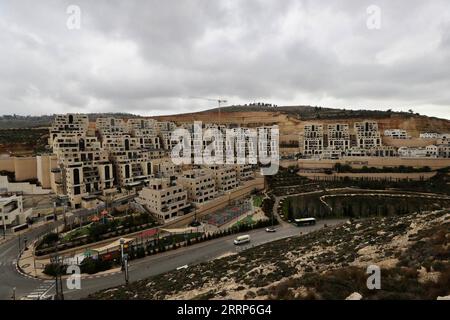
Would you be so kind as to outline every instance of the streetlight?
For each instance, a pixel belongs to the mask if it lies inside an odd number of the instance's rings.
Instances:
[[[6,239],[6,217],[5,219],[6,215],[5,213],[2,209],[3,218],[2,216],[3,230],[3,239]]]
[[[122,238],[120,238],[119,243],[120,243],[121,257],[121,268],[123,272],[124,266],[123,262],[124,260],[124,246],[125,240]]]
[[[120,238],[119,243],[120,243],[121,255],[121,270],[124,271],[125,280],[125,284],[128,285],[129,278],[128,269],[128,255],[126,254],[124,254],[124,248],[125,240],[122,238]]]

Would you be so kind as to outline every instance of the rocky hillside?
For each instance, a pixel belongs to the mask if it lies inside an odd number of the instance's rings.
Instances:
[[[450,252],[449,248],[450,226],[450,210],[437,211],[348,222],[338,226],[325,228],[312,233],[274,242],[250,249],[243,252],[181,270],[167,273],[133,283],[127,287],[123,286],[102,291],[90,296],[91,299],[344,299],[356,291],[364,299],[433,299],[450,294]],[[366,268],[374,263],[381,268],[381,290],[368,290],[366,284],[367,277]]]

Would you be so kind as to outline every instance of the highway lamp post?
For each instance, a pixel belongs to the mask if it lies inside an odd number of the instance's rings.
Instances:
[[[124,273],[125,279],[125,284],[128,285],[129,279],[128,259],[128,254],[124,254],[124,247],[125,241],[122,237],[119,241],[120,242],[121,256],[121,260],[122,268],[121,268]]]
[[[121,259],[121,269],[123,272],[124,268],[124,242],[125,242],[123,238],[120,238],[119,243],[120,243]]]
[[[125,284],[128,285],[129,281],[129,277],[128,260],[128,256],[126,253],[124,256],[124,272],[125,280]]]
[[[2,211],[3,215],[2,217],[3,231],[3,239],[6,239],[6,215],[4,211]]]

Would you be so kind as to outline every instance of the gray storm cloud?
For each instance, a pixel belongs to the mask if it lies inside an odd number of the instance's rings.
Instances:
[[[212,1],[205,0],[191,1],[16,1],[0,1],[0,110],[2,114],[45,114],[65,112],[129,112],[149,115],[196,111],[212,107],[214,103],[188,98],[193,96],[224,97],[232,104],[265,101],[281,105],[309,104],[330,107],[407,110],[412,109],[423,114],[450,118],[450,5],[447,0],[423,1],[277,1],[236,0]],[[367,8],[371,5],[379,6],[381,15],[381,28],[373,31],[367,28]],[[69,5],[77,5],[81,11],[80,29],[70,30],[66,25],[69,15],[66,11]]]

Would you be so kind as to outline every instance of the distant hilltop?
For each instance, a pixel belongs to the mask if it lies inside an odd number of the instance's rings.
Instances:
[[[398,112],[389,110],[385,111],[375,110],[353,110],[329,108],[309,106],[272,106],[265,104],[253,105],[233,106],[218,108],[197,112],[174,115],[159,116],[151,117],[160,120],[168,120],[180,123],[184,122],[201,121],[206,123],[211,122],[220,122],[224,124],[235,124],[249,127],[267,125],[278,125],[280,128],[281,140],[296,140],[296,135],[303,130],[304,125],[310,123],[330,124],[335,123],[345,123],[352,126],[355,122],[367,120],[373,120],[378,123],[380,130],[395,129],[400,129],[407,130],[412,137],[418,138],[421,133],[427,132],[446,133],[450,132],[450,120],[433,117],[429,117],[412,112]]]
[[[347,122],[351,124],[356,121],[367,119],[376,120],[380,125],[380,130],[398,128],[407,130],[418,136],[420,132],[430,132],[445,133],[450,132],[450,120],[426,116],[415,113],[411,110],[407,112],[403,112],[388,110],[384,111],[378,110],[357,110],[330,108],[315,106],[281,106],[265,103],[250,103],[252,104],[225,106],[219,109],[217,108],[190,113],[158,116],[149,117],[161,120],[171,120],[177,122],[189,122],[193,121],[214,122],[221,121],[234,124],[251,126],[260,124],[264,125],[277,124],[281,126],[281,131],[290,132],[300,129],[301,124],[312,122],[324,123]],[[55,115],[30,116],[12,115],[2,115],[0,119],[0,129],[16,129],[49,127]],[[89,120],[94,123],[98,117],[111,117],[127,119],[141,117],[140,115],[125,113],[88,113]]]
[[[20,129],[31,128],[50,127],[55,115],[28,116],[18,115],[2,115],[0,118],[0,129]],[[141,116],[125,113],[88,113],[89,119],[95,122],[96,119],[100,117],[106,117],[129,118],[137,118]]]

